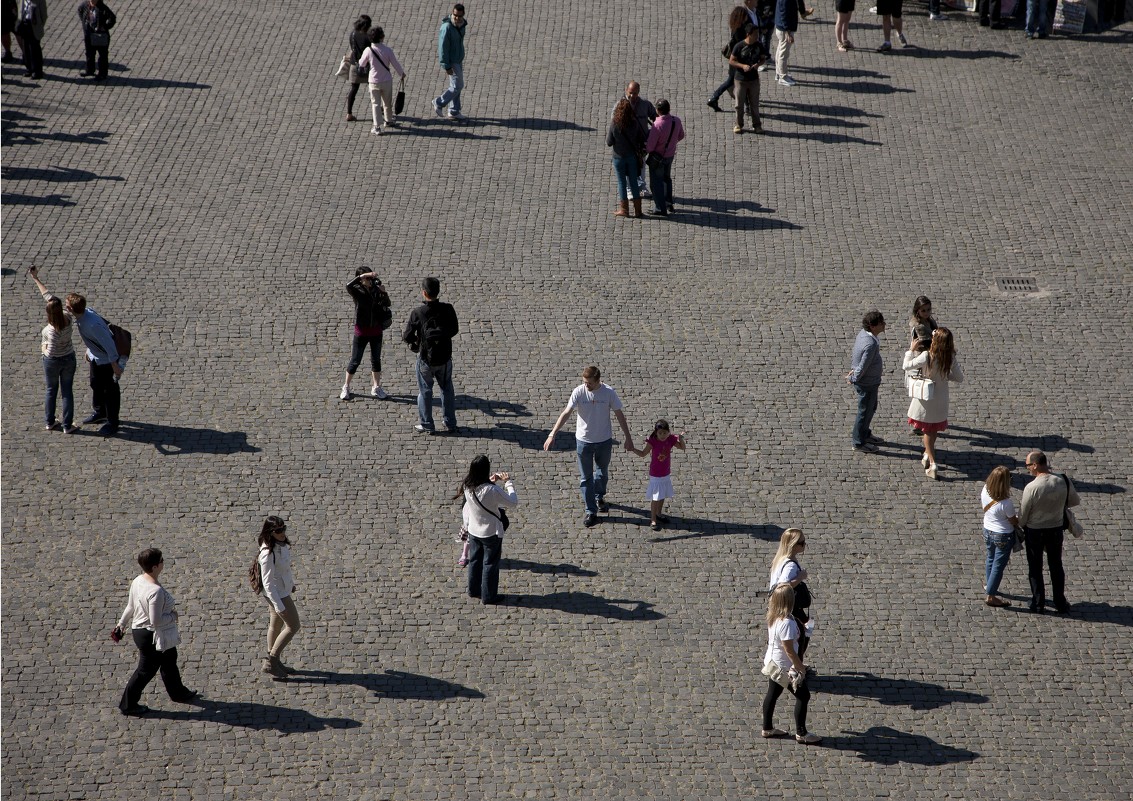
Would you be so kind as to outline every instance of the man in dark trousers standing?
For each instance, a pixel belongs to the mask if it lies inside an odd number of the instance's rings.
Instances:
[[[419,423],[414,427],[417,432],[431,434],[435,433],[432,405],[434,379],[440,387],[443,419],[448,433],[456,433],[455,394],[452,378],[452,339],[459,331],[459,323],[453,306],[439,301],[440,283],[436,276],[422,279],[422,295],[425,302],[413,310],[406,325],[403,339],[417,355],[416,370],[419,391],[418,400]]]
[[[108,76],[108,63],[109,31],[116,23],[116,14],[101,0],[83,0],[78,7],[78,13],[83,31],[86,61],[85,69],[80,75],[86,77],[93,76],[96,81],[106,80]],[[96,72],[96,54],[98,63]]]

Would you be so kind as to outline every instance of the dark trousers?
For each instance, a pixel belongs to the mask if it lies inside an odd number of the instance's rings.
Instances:
[[[347,106],[348,114],[352,114],[355,101],[361,84],[359,83],[352,83],[351,82],[347,100]]]
[[[502,538],[495,536],[484,538],[469,536],[470,550],[468,568],[468,596],[481,598],[484,603],[494,602],[498,596],[499,573],[499,565],[502,552]]]
[[[351,375],[355,374],[362,361],[367,345],[370,347],[370,358],[372,371],[379,374],[382,370],[381,364],[382,334],[371,336],[354,335],[352,343],[352,349],[346,372]]]
[[[86,61],[86,72],[93,75],[96,71],[96,54],[98,59],[97,74],[99,77],[104,78],[108,76],[108,46],[102,47],[94,47],[91,42],[90,34],[85,32],[84,35],[84,41]]]
[[[734,73],[734,69],[729,66],[728,78],[718,86],[711,96],[711,101],[716,102],[726,92],[732,90],[735,82]]]
[[[1030,605],[1032,609],[1043,609],[1046,600],[1043,572],[1043,555],[1045,551],[1050,576],[1052,593],[1056,608],[1063,608],[1068,605],[1065,595],[1065,574],[1062,562],[1063,532],[1060,528],[1034,529],[1027,527],[1025,531],[1025,543],[1029,578],[1032,595]]]
[[[661,165],[656,167],[649,166],[650,186],[656,210],[665,213],[673,206],[673,191],[671,175],[672,158],[664,158]]]
[[[807,709],[810,697],[808,683],[805,679],[799,686],[798,690],[793,693],[795,697],[794,714],[795,726],[797,735],[807,735],[806,721]],[[768,686],[763,705],[763,721],[762,726],[765,731],[773,729],[773,722],[774,712],[777,701],[786,688],[775,682],[768,679]]]
[[[90,361],[90,384],[92,391],[92,405],[95,412],[106,417],[108,423],[114,426],[119,425],[120,403],[120,391],[118,383],[114,379],[114,373],[111,364],[100,365]]]
[[[978,0],[977,5],[980,20],[980,24],[985,26],[992,23],[999,23],[1001,20],[1001,0]]]
[[[153,645],[154,632],[144,629],[133,629],[132,633],[135,644],[139,652],[139,662],[122,695],[119,708],[124,712],[137,707],[145,687],[159,671],[167,692],[172,701],[182,701],[191,693],[182,682],[177,663],[177,649],[173,648],[159,653]]]
[[[34,78],[42,75],[44,66],[42,49],[40,40],[36,38],[29,28],[25,28],[20,34],[25,68]]]

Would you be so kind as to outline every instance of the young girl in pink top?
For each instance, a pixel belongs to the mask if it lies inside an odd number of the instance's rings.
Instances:
[[[651,454],[647,498],[651,505],[651,528],[655,531],[660,531],[662,523],[668,523],[670,518],[662,513],[664,501],[674,496],[674,492],[671,477],[670,455],[673,448],[685,449],[684,433],[676,436],[671,435],[668,422],[664,420],[657,420],[653,433],[646,439],[645,448],[632,450],[638,455],[643,457]]]

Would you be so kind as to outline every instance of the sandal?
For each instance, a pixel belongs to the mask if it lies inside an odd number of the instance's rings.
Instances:
[[[775,738],[788,736],[788,732],[775,728],[768,730],[762,730],[760,735],[764,738]]]
[[[846,52],[850,49],[843,43],[838,43],[837,48],[840,52]]]
[[[822,741],[821,737],[812,733],[809,733],[805,735],[796,735],[795,739],[798,743],[805,744],[816,744]]]

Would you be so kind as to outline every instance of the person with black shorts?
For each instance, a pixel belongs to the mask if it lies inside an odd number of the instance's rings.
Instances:
[[[854,47],[848,38],[848,31],[850,20],[855,9],[855,0],[835,0],[835,8],[837,16],[835,26],[835,32],[838,50],[844,52],[851,50]]]
[[[877,52],[886,52],[892,50],[891,37],[891,31],[896,31],[899,40],[903,47],[910,47],[909,43],[903,32],[902,9],[902,0],[879,0],[875,11],[882,18],[883,43],[877,48]]]

